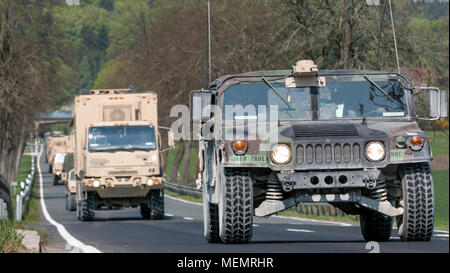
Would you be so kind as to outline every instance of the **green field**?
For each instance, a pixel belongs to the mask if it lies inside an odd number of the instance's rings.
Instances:
[[[431,139],[431,144],[433,155],[433,156],[448,155],[449,153],[449,132],[447,131],[426,131],[426,133]]]

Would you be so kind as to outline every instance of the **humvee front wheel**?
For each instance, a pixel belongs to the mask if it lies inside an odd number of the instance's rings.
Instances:
[[[420,163],[403,166],[400,171],[402,181],[403,205],[404,212],[403,215],[397,217],[397,223],[399,235],[402,241],[429,241],[432,237],[434,222],[434,198],[433,181],[430,168],[428,163]]]
[[[55,175],[53,181],[53,185],[58,185],[59,183],[59,177]]]
[[[216,243],[220,242],[219,231],[218,205],[210,203],[205,197],[203,202],[204,224],[204,236],[206,239],[208,243]]]
[[[253,195],[252,180],[249,172],[247,169],[225,168],[219,187],[219,236],[223,243],[247,243],[252,238],[253,220]]]

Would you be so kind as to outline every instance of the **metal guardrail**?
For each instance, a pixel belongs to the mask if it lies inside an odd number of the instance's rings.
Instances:
[[[35,156],[33,153],[31,156],[31,168],[30,172],[27,177],[25,182],[23,181],[19,182],[18,184],[20,187],[20,191],[16,196],[16,221],[22,221],[24,207],[28,198],[29,197],[32,186],[34,180],[35,172]],[[36,138],[34,148],[34,152],[36,152],[38,147],[37,143],[37,139]]]
[[[164,183],[164,187],[176,193],[183,195],[185,195],[197,198],[201,198],[202,196],[202,190],[197,189],[197,188],[181,185],[173,183],[167,181],[165,182]]]
[[[9,184],[4,177],[0,173],[0,220],[6,218],[13,219],[13,211],[11,198]]]

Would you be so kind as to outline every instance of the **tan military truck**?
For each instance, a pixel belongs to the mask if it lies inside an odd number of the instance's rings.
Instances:
[[[145,219],[162,219],[164,215],[164,199],[163,184],[165,180],[160,161],[160,153],[161,137],[158,129],[157,110],[157,96],[154,92],[144,93],[131,93],[129,89],[109,89],[105,90],[93,90],[81,92],[75,98],[71,125],[75,133],[74,138],[74,152],[75,174],[77,178],[76,189],[77,216],[82,221],[91,221],[94,217],[94,209],[103,206],[135,207],[140,206],[141,215]]]
[[[49,173],[53,173],[53,162],[57,153],[63,153],[65,150],[66,137],[64,136],[55,136],[48,139],[47,138],[46,155],[47,160],[49,167]]]
[[[66,210],[73,211],[77,210],[76,209],[76,189],[77,179],[75,173],[75,169],[71,169],[67,174],[67,177],[65,181],[65,186],[66,206]]]

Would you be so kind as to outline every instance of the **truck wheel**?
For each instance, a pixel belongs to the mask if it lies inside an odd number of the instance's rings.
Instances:
[[[159,220],[164,218],[164,193],[163,189],[159,189],[161,190],[152,190],[150,191],[151,199],[151,210],[150,215],[151,219]]]
[[[76,209],[76,194],[74,193],[69,193],[68,196],[68,210],[71,211],[75,211]]]
[[[360,225],[361,231],[363,236],[366,241],[375,241],[379,242],[388,241],[391,235],[393,222],[393,218],[384,215],[376,211],[371,210],[363,208],[363,210],[360,216]],[[387,191],[386,184],[384,180],[378,180],[375,189],[370,190],[368,196],[373,199],[380,201],[384,201],[387,200]]]
[[[86,198],[85,198],[80,202],[79,215],[80,220],[84,222],[93,220],[95,214],[94,211],[94,194],[96,193],[87,192],[86,194]]]
[[[58,185],[59,183],[59,177],[55,175],[53,181],[53,185]]]
[[[403,215],[397,217],[397,224],[400,237],[402,241],[429,241],[432,237],[434,222],[434,196],[433,181],[429,165],[428,163],[420,163],[418,164],[412,164],[404,166],[401,170],[403,201],[403,205],[404,211]]]
[[[246,243],[252,238],[253,220],[253,193],[251,176],[247,169],[241,169],[225,168],[222,178],[219,184],[219,205],[218,209],[219,213],[219,235],[223,243]]]
[[[69,210],[69,195],[67,194],[65,194],[65,198],[66,200],[65,205],[65,209],[68,210]]]
[[[150,219],[151,213],[151,208],[146,204],[141,204],[140,207],[140,213],[144,220],[145,219]]]
[[[51,175],[52,171],[52,167],[53,166],[49,165],[48,173],[50,173]]]

